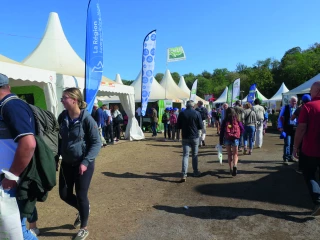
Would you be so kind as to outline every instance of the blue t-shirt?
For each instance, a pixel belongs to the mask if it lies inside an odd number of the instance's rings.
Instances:
[[[0,112],[2,110],[3,120],[0,115],[0,149],[1,157],[0,166],[0,170],[4,168],[9,169],[14,159],[15,154],[17,147],[17,143],[20,137],[28,135],[35,135],[35,123],[33,113],[30,107],[26,103],[21,100],[17,99],[13,99],[5,103],[3,110],[1,105],[6,98],[10,97],[15,95],[13,94],[8,95],[0,101]]]
[[[95,115],[95,119],[97,123],[98,127],[102,127],[105,126],[105,122],[104,119],[105,119],[103,110],[100,108],[99,107],[96,111]]]

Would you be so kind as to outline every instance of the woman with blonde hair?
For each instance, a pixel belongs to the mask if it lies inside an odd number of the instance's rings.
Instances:
[[[244,154],[246,154],[248,150],[247,148],[248,144],[248,140],[249,142],[249,150],[248,154],[251,155],[252,153],[254,139],[254,135],[256,128],[256,124],[257,120],[256,118],[256,114],[252,109],[252,105],[248,102],[244,104],[244,129],[245,129],[243,138],[244,140]]]
[[[101,142],[96,122],[92,117],[89,112],[85,109],[87,105],[83,100],[83,96],[78,88],[70,88],[63,91],[61,101],[65,109],[58,117],[58,121],[60,125],[60,132],[61,138],[59,144],[59,153],[62,157],[62,162],[60,167],[59,182],[59,193],[61,199],[71,206],[77,209],[79,213],[75,221],[74,226],[75,228],[80,226],[80,229],[74,239],[76,240],[85,239],[89,234],[87,227],[90,208],[88,197],[88,191],[93,173],[94,172],[95,160],[101,148]],[[75,194],[72,192],[75,186]]]

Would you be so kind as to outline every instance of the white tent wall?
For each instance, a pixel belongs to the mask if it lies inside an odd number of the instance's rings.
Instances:
[[[109,96],[115,96],[119,97],[121,103],[125,111],[128,116],[128,124],[126,129],[125,138],[131,141],[134,140],[140,140],[145,138],[143,133],[139,126],[137,121],[135,117],[134,92],[133,87],[118,84],[114,83],[106,83],[103,85],[101,85],[97,94],[97,99],[104,99]],[[62,95],[63,90],[67,88],[74,87],[78,87],[83,94],[84,86],[84,78],[69,76],[67,75],[57,74],[57,93]],[[64,110],[61,102],[59,105],[59,109]]]
[[[51,111],[56,117],[58,113],[57,103],[58,103],[57,99],[56,86],[56,74],[52,71],[34,68],[22,65],[23,64],[16,64],[5,62],[0,62],[0,72],[8,76],[10,83],[9,81],[10,86],[14,87],[25,86],[37,86],[43,89],[45,96],[47,110]]]

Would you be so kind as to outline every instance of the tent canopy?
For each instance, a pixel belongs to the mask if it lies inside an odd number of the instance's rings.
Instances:
[[[267,101],[282,101],[282,94],[288,92],[289,92],[288,88],[285,86],[284,81],[281,86],[274,96]]]
[[[175,97],[182,100],[186,100],[190,98],[190,94],[187,93],[180,88],[174,81],[169,70],[167,69],[160,83],[160,84],[165,90],[166,94],[170,94]],[[165,98],[163,99],[167,99],[169,98]]]
[[[305,82],[297,87],[288,92],[287,92],[282,95],[294,95],[301,94],[310,93],[310,90],[313,83],[317,81],[320,81],[320,73],[318,74],[309,80]]]
[[[264,97],[258,89],[256,89],[256,93],[259,97],[256,98],[260,98],[262,101],[263,102],[269,101],[268,100],[265,96]],[[247,99],[248,95],[242,100],[242,104],[243,103],[247,102]]]
[[[226,87],[222,94],[220,96],[217,100],[213,102],[215,104],[228,102],[227,101],[228,87]]]
[[[185,80],[183,76],[181,76],[178,84],[179,87],[190,96],[191,92],[187,85],[186,84]],[[197,96],[196,97],[196,101],[201,101],[206,105],[210,104],[209,103],[209,102]]]

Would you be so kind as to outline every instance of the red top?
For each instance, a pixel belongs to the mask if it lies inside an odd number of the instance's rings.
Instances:
[[[312,99],[312,101],[305,104],[303,106],[300,113],[299,118],[299,124],[302,123],[306,123],[307,125],[307,130],[303,138],[302,148],[302,152],[307,156],[312,157],[320,157],[320,97],[315,97],[317,98]]]

